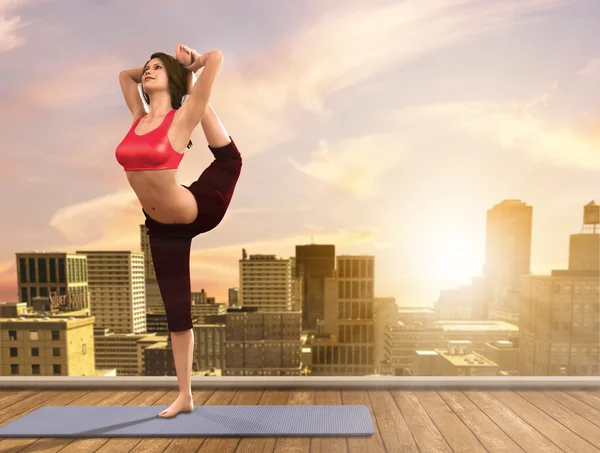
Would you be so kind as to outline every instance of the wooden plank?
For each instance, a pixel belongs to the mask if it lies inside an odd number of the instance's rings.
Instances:
[[[0,407],[7,407],[21,400],[29,397],[38,392],[34,390],[6,389],[8,390],[0,390]],[[4,439],[5,438],[0,438],[0,444]],[[0,422],[0,427],[2,424]]]
[[[600,410],[597,410],[563,391],[547,391],[542,393],[551,398],[585,418],[590,422],[600,427]]]
[[[529,453],[561,453],[564,452],[548,439],[528,424],[521,418],[498,400],[485,391],[465,391],[464,394],[484,413],[492,420],[517,444],[524,450]]]
[[[310,453],[348,453],[348,442],[346,437],[336,436],[330,437],[310,437]],[[326,405],[330,406],[337,405],[342,405],[341,390],[326,390],[315,390],[315,405]]]
[[[308,453],[310,450],[310,438],[306,437],[277,437],[274,452],[277,453]],[[314,405],[315,395],[313,390],[303,390],[293,389],[290,393],[287,403],[289,405]]]
[[[520,447],[481,410],[461,391],[439,391],[438,393],[463,422],[473,433],[490,453],[501,453],[508,451],[517,453],[525,451]]]
[[[19,418],[24,415],[44,406],[51,405],[61,406],[71,402],[90,392],[90,390],[77,390],[41,391],[34,395],[10,406],[0,411],[1,414],[5,410],[12,415],[9,419],[4,419],[4,425],[9,423]],[[49,452],[56,451],[71,441],[67,439],[7,438],[0,442],[0,452],[23,452],[30,451]],[[63,439],[62,443],[56,442]]]
[[[571,396],[578,399],[596,410],[600,410],[600,397],[597,397],[588,391],[568,391],[564,392]]]
[[[391,393],[396,401],[404,419],[414,438],[416,443],[421,451],[433,451],[443,453],[447,452],[452,453],[452,450],[442,435],[417,398],[414,392],[408,391],[400,391],[392,390]]]
[[[384,445],[388,452],[411,452],[418,453],[419,450],[410,430],[398,407],[390,391],[386,389],[380,390],[369,390],[367,391],[375,416]]]
[[[62,393],[61,391],[53,390],[40,390],[32,395],[15,401],[8,405],[0,408],[0,426],[4,426],[11,421],[37,408],[42,406],[44,402],[56,397]]]
[[[277,441],[277,437],[249,438],[242,438],[235,453],[273,453]],[[290,390],[266,390],[263,394],[258,404],[267,406],[278,405],[286,405],[290,395]]]
[[[9,390],[4,390],[0,391],[0,407],[7,407],[21,400],[29,397],[40,392],[37,390],[26,390],[13,389]]]
[[[532,427],[549,439],[565,452],[576,453],[600,453],[599,449],[577,435],[547,414],[513,391],[490,391],[489,394],[500,401],[520,417]]]
[[[567,428],[589,442],[593,446],[600,446],[600,428],[587,420],[583,417],[569,409],[547,396],[538,391],[520,391],[514,392]]]
[[[374,425],[374,435],[369,437],[352,437],[348,438],[348,444],[350,453],[385,453],[385,449],[381,435],[379,431],[378,425],[371,403],[366,390],[342,390],[342,400],[344,405],[365,405],[368,409],[371,415]]]
[[[418,400],[444,437],[453,452],[475,452],[486,453],[486,450],[478,439],[468,427],[461,420],[457,415],[445,402],[436,391],[426,390],[422,390],[413,392]],[[407,406],[405,410],[411,410]]]
[[[139,444],[144,439],[139,437],[132,437],[124,438],[119,437],[117,438],[111,438],[100,447],[96,452],[99,453],[129,452]],[[169,390],[163,389],[157,390],[155,389],[149,389],[145,390],[122,406],[150,406],[163,397]]]

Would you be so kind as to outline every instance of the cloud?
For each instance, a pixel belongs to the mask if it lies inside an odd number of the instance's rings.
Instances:
[[[61,234],[69,244],[69,248],[92,250],[99,250],[109,248],[131,248],[131,244],[136,242],[139,235],[139,225],[145,221],[141,206],[134,192],[130,188],[95,198],[91,200],[65,206],[57,210],[50,218],[49,225]],[[237,217],[253,215],[262,220],[273,210],[265,207],[229,207],[226,216],[219,226],[221,229],[223,224],[238,221]],[[307,210],[306,206],[291,206],[277,207],[277,214],[296,212]],[[264,233],[265,229],[259,229],[259,233]],[[0,264],[0,273],[2,268]]]
[[[22,22],[20,16],[8,16],[9,11],[13,10],[17,7],[27,3],[25,0],[0,0],[0,52],[5,52],[16,48],[23,45],[24,41],[18,32],[23,28],[29,24],[29,22]]]
[[[600,58],[596,58],[589,61],[587,65],[576,73],[582,76],[591,78],[596,79],[600,77]]]
[[[496,31],[500,27],[510,25],[520,18],[529,20],[532,12],[543,11],[568,4],[569,0],[520,1],[500,0],[482,2],[475,0],[433,0],[426,2],[395,2],[376,8],[338,6],[329,8],[312,23],[279,42],[276,46],[245,61],[229,63],[225,54],[225,64],[217,79],[211,101],[229,132],[249,156],[275,150],[304,133],[297,126],[299,115],[311,115],[324,121],[333,116],[326,103],[326,97],[336,92],[356,85],[412,58]],[[102,56],[95,52],[93,59],[87,61],[77,60],[65,63],[65,70],[56,76],[15,88],[12,99],[2,99],[14,120],[15,114],[30,115],[32,107],[58,109],[65,105],[101,98],[119,91],[116,74],[128,64],[113,53]]]
[[[521,152],[531,160],[550,162],[556,165],[585,168],[600,167],[600,118],[596,117],[568,121],[563,118],[552,117],[547,111],[548,104],[552,97],[548,92],[532,99],[517,102],[488,100],[481,100],[413,106],[400,110],[394,114],[381,117],[381,121],[387,123],[390,127],[409,124],[416,129],[416,125],[435,125],[446,132],[459,133],[463,138],[478,139],[490,146],[498,146],[502,149]]]
[[[321,140],[318,150],[314,152],[312,160],[304,164],[298,163],[290,157],[289,162],[298,170],[330,185],[347,194],[361,200],[379,193],[380,189],[378,182],[382,174],[394,166],[403,157],[401,140],[392,135],[372,135],[338,141],[332,146]]]
[[[257,55],[233,68],[228,68],[227,55],[222,71],[218,77],[213,97],[216,108],[224,118],[226,127],[242,138],[250,154],[262,153],[298,136],[302,133],[296,126],[298,115],[308,114],[327,121],[333,115],[326,103],[326,97],[338,91],[355,86],[396,66],[419,56],[494,32],[519,20],[533,20],[536,12],[542,12],[570,4],[572,0],[541,0],[524,2],[513,0],[498,0],[482,2],[478,0],[433,0],[425,2],[392,2],[379,8],[353,7],[331,7],[312,23],[278,43],[273,49]]]
[[[35,80],[19,87],[12,93],[12,100],[21,105],[21,111],[26,112],[32,109],[50,109],[59,111],[65,107],[75,104],[83,104],[92,100],[101,98],[108,95],[114,94],[116,89],[120,90],[118,79],[118,73],[125,68],[125,64],[121,58],[111,55],[99,55],[95,53],[86,60],[80,57],[76,60],[62,63],[63,70],[59,72],[52,71],[52,75],[47,76],[43,72],[39,72]]]
[[[79,249],[87,248],[92,244],[99,241],[109,248],[113,248],[117,244],[131,243],[131,241],[124,241],[124,232],[138,225],[141,211],[135,193],[130,190],[114,193],[96,198],[92,200],[75,204],[59,209],[51,218],[49,224],[62,234],[64,238],[74,243],[86,243],[86,245],[79,245]]]

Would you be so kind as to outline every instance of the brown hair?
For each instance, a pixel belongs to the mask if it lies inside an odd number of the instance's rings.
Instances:
[[[187,84],[189,71],[187,69],[181,62],[169,55],[161,52],[156,52],[151,55],[150,59],[143,67],[145,68],[149,61],[155,58],[159,58],[162,62],[167,73],[168,83],[171,101],[171,105],[173,109],[179,109],[182,104],[183,96],[187,94]],[[142,92],[144,99],[149,106],[150,104],[150,99],[147,93],[144,91],[142,85]],[[192,145],[192,141],[190,140],[187,146],[188,150]]]

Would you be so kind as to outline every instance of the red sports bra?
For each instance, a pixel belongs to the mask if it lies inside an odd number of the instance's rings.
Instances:
[[[172,147],[168,138],[167,133],[172,122],[176,110],[171,110],[165,117],[159,127],[145,134],[139,135],[134,132],[136,126],[144,115],[140,116],[133,124],[128,133],[123,140],[118,146],[115,153],[117,161],[123,166],[125,171],[161,170],[166,169],[177,169],[184,155],[185,154],[176,152]]]

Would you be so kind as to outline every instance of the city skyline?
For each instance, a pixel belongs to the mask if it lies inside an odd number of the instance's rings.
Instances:
[[[70,14],[63,17],[56,2],[18,1],[0,5],[0,62],[3,72],[0,99],[4,107],[0,124],[5,148],[15,152],[0,154],[1,200],[7,208],[0,240],[0,301],[17,301],[16,251],[140,250],[139,225],[144,220],[141,208],[114,156],[114,149],[132,123],[116,79],[120,70],[141,65],[153,51],[174,52],[175,44],[184,43],[200,51],[222,49],[226,61],[216,83],[212,104],[240,148],[245,164],[229,213],[217,229],[194,240],[191,259],[192,289],[226,301],[227,289],[238,284],[237,268],[243,247],[251,254],[264,253],[290,257],[296,244],[335,244],[337,255],[376,255],[376,296],[395,297],[400,304],[431,306],[441,290],[454,288],[483,274],[486,210],[506,199],[519,199],[533,207],[531,271],[537,275],[568,267],[569,235],[581,232],[583,205],[600,199],[597,184],[600,111],[594,101],[600,87],[600,46],[595,39],[600,7],[591,1],[544,0],[535,2],[476,1],[419,3],[379,1],[368,6],[355,2],[310,2],[305,5],[249,2],[224,15],[227,5],[185,5],[186,10],[155,4],[107,4],[93,9],[68,1]],[[180,183],[190,183],[209,163],[210,154],[199,128],[181,166]],[[228,33],[217,18],[225,18],[244,33]],[[105,30],[108,18],[118,23],[109,37]],[[262,18],[260,24],[245,20],[254,14]],[[22,56],[36,54],[35,65]],[[215,19],[197,24],[199,16]],[[147,24],[160,23],[160,32]]]

